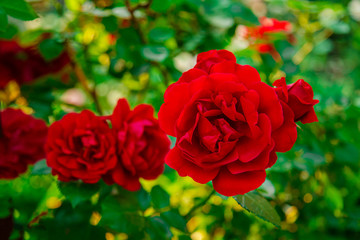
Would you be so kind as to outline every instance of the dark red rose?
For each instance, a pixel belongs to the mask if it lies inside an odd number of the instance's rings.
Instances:
[[[48,166],[52,168],[53,175],[58,175],[60,181],[67,181],[80,179],[86,183],[95,183],[99,181],[103,175],[115,166],[117,162],[115,139],[111,129],[105,121],[88,110],[85,110],[80,113],[70,113],[66,115],[60,120],[55,122],[50,126],[46,146],[47,162]]]
[[[273,85],[277,87],[276,91],[280,99],[286,103],[291,109],[294,113],[294,121],[300,121],[305,124],[308,123],[317,122],[318,120],[313,106],[317,104],[320,100],[314,100],[314,94],[311,86],[306,82],[302,79],[300,79],[294,83],[286,86],[286,81],[284,77],[275,81]]]
[[[164,159],[170,148],[170,142],[167,136],[160,128],[158,122],[154,117],[154,111],[152,106],[144,104],[139,105],[131,110],[126,99],[120,99],[111,117],[112,127],[117,139],[117,152],[119,160],[118,165],[103,178],[108,184],[116,183],[122,186],[126,189],[132,191],[138,190],[140,186],[139,178],[149,179],[148,180],[157,178],[164,171]]]
[[[31,82],[38,78],[42,77],[49,74],[56,73],[63,69],[66,65],[70,63],[70,59],[68,53],[64,52],[57,58],[51,61],[46,61],[41,55],[37,49],[37,45],[32,45],[24,47],[20,45],[17,41],[13,40],[0,40],[0,88],[3,88],[12,80],[16,81],[18,84],[22,84]]]
[[[164,102],[159,112],[160,125],[163,130],[177,139],[175,146],[166,157],[165,162],[182,176],[189,176],[199,183],[206,183],[212,180],[214,189],[223,195],[230,196],[246,193],[259,187],[265,180],[266,174],[265,169],[271,167],[277,159],[276,152],[284,152],[290,150],[297,138],[296,125],[294,121],[294,114],[288,105],[278,98],[275,89],[262,82],[256,69],[248,65],[240,65],[235,63],[235,57],[228,57],[231,53],[226,51],[226,59],[223,49],[221,54],[216,55],[212,50],[211,54],[203,53],[201,59],[201,67],[192,69],[184,73],[179,80],[167,89],[164,96]]]
[[[29,164],[33,164],[39,160],[45,157],[44,145],[46,140],[47,131],[47,127],[44,121],[36,119],[31,116],[26,114],[19,110],[9,108],[0,112],[0,179],[12,179],[18,177],[18,175],[25,172]]]

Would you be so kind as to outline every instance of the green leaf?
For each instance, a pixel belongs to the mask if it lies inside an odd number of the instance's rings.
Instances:
[[[0,31],[5,31],[8,25],[8,21],[6,12],[5,11],[1,6],[0,8]]]
[[[137,192],[137,195],[140,207],[143,210],[145,210],[149,208],[151,204],[151,201],[149,193],[147,192],[143,189],[141,189],[141,190]]]
[[[149,219],[150,227],[151,228],[147,229],[151,239],[171,239],[172,235],[173,236],[170,230],[170,228],[160,217],[154,216],[156,217],[152,217]]]
[[[9,24],[5,30],[6,31],[0,31],[0,38],[9,40],[11,39],[17,34],[18,30],[16,26]]]
[[[149,33],[149,38],[154,41],[157,42],[163,42],[173,37],[174,37],[174,30],[170,28],[159,27],[152,29]]]
[[[139,232],[140,233],[145,224],[145,218],[139,215],[138,209],[136,209],[135,203],[133,199],[129,199],[128,196],[118,196],[116,197],[111,195],[108,196],[102,201],[101,206],[102,212],[101,210],[102,217],[100,223],[100,225],[108,227],[118,232],[131,233],[135,233]],[[142,237],[137,239],[143,239]]]
[[[164,13],[167,12],[167,11],[171,5],[172,4],[171,0],[153,0],[152,4],[151,4],[150,8],[155,11],[160,13]]]
[[[79,182],[66,182],[68,183],[63,182],[59,182],[58,186],[62,194],[69,200],[73,207],[75,207],[80,203],[90,199],[92,196],[98,192],[100,188],[98,184],[87,184]]]
[[[258,217],[264,220],[273,224],[278,227],[280,227],[281,220],[280,217],[274,208],[266,199],[256,192],[252,191],[243,195],[240,195],[234,196],[234,199],[245,209],[251,213],[255,214]]]
[[[23,0],[1,0],[0,2],[0,6],[3,7],[7,14],[15,18],[26,21],[31,20],[38,18],[38,16],[29,3],[28,3]]]
[[[45,39],[39,44],[39,48],[40,52],[47,61],[53,60],[53,59],[57,58],[61,54],[64,49],[64,45],[56,39]]]
[[[174,211],[168,211],[160,214],[160,217],[163,219],[171,226],[178,229],[179,230],[185,232],[187,232],[186,221],[183,216],[182,216],[178,213]]]
[[[141,52],[144,58],[152,61],[161,62],[165,60],[169,55],[169,52],[167,48],[162,46],[146,46],[142,48]]]
[[[152,188],[151,193],[150,192],[152,202],[155,208],[160,209],[166,207],[170,205],[170,197],[168,193],[159,186],[156,186]]]
[[[337,209],[342,210],[344,207],[344,201],[341,192],[335,187],[331,185],[327,185],[326,188],[324,196],[328,207],[335,211]]]
[[[102,19],[102,22],[105,27],[106,31],[111,32],[115,32],[118,28],[118,21],[116,17],[112,15],[111,16],[105,17]]]
[[[340,34],[347,34],[349,33],[351,29],[349,25],[344,22],[339,22],[334,24],[333,24],[329,27],[335,32],[333,33]]]
[[[230,14],[234,17],[239,17],[245,20],[255,24],[259,24],[258,19],[251,9],[239,2],[240,3],[235,3],[231,5],[229,10]]]
[[[3,218],[5,218],[10,215],[10,207],[11,209],[10,199],[4,198],[1,197],[0,200],[0,219]]]

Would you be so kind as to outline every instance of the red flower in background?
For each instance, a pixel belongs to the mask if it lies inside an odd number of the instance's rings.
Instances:
[[[80,113],[70,113],[66,115],[60,120],[55,122],[50,126],[46,145],[47,161],[48,166],[52,168],[52,173],[58,176],[60,181],[67,181],[80,179],[87,183],[97,183],[106,172],[115,167],[117,161],[115,139],[111,130],[106,122],[102,119],[96,116],[88,110],[85,110]]]
[[[290,22],[286,21],[282,21],[272,18],[263,17],[259,19],[260,26],[250,27],[246,27],[245,30],[244,37],[250,41],[251,46],[261,53],[268,53],[277,61],[282,60],[279,54],[276,50],[273,44],[274,38],[274,33],[281,33],[285,35],[290,43],[293,43],[295,40],[294,36],[290,33],[292,26]]]
[[[22,84],[31,82],[38,78],[42,77],[49,74],[53,74],[58,72],[63,69],[66,65],[70,63],[70,59],[67,52],[63,52],[60,56],[55,59],[51,61],[46,61],[37,50],[37,45],[32,45],[24,47],[20,45],[17,41],[13,40],[0,40],[0,88],[3,88],[12,80],[16,81],[18,84]]]
[[[170,148],[170,142],[167,136],[160,128],[158,122],[154,117],[154,110],[151,105],[143,104],[139,105],[131,110],[126,99],[120,99],[111,117],[112,128],[116,136],[117,144],[118,163],[116,167],[109,172],[103,179],[109,184],[116,183],[128,190],[134,191],[140,188],[139,178],[143,178],[149,180],[157,178],[164,170],[164,159]]]
[[[230,196],[246,193],[259,187],[265,180],[266,175],[265,169],[271,167],[277,159],[276,152],[284,152],[290,150],[296,140],[297,136],[294,112],[289,105],[278,97],[277,90],[262,82],[256,69],[248,65],[242,65],[236,64],[236,57],[231,53],[224,50],[213,50],[198,55],[198,63],[194,68],[184,73],[179,80],[167,89],[164,96],[164,102],[159,112],[160,125],[165,132],[177,138],[175,147],[170,151],[165,160],[168,165],[178,171],[180,176],[189,176],[199,183],[206,183],[212,180],[214,189],[223,195]],[[300,99],[304,98],[298,95],[300,91],[291,92]]]
[[[247,38],[262,39],[267,39],[271,38],[271,33],[285,32],[284,33],[291,31],[292,27],[291,23],[287,21],[281,21],[274,18],[261,17],[259,20],[260,24],[260,26],[251,27],[247,27],[247,32],[246,34]]]
[[[20,174],[25,172],[29,164],[33,164],[39,160],[45,157],[44,145],[46,140],[47,131],[47,127],[44,121],[36,119],[31,116],[26,114],[19,110],[9,108],[0,112],[0,179],[11,179],[15,178]]]

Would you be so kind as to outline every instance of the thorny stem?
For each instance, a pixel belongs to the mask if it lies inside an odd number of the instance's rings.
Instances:
[[[215,194],[215,190],[211,190],[213,191],[205,198],[200,202],[192,207],[188,213],[184,216],[186,220],[187,219],[188,220],[196,210],[202,206]]]

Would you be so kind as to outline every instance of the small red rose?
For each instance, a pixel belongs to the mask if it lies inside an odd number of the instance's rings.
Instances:
[[[126,99],[120,99],[111,117],[112,126],[117,143],[117,154],[119,160],[117,166],[108,173],[103,179],[110,184],[115,183],[120,185],[126,189],[132,191],[138,190],[140,186],[139,178],[149,179],[148,180],[157,178],[164,171],[164,159],[170,148],[170,142],[167,136],[160,128],[158,122],[154,117],[154,110],[152,106],[145,104],[139,105],[131,110]]]
[[[294,122],[300,121],[305,124],[306,123],[310,123],[318,121],[316,114],[314,110],[314,106],[320,101],[313,99],[314,95],[312,88],[309,84],[302,79],[300,79],[293,84],[287,85],[284,77],[280,79],[275,81],[273,85],[277,87],[276,91],[280,99],[286,103],[291,109],[294,113]]]
[[[105,121],[88,110],[85,110],[80,113],[70,113],[66,115],[60,120],[55,122],[50,126],[46,145],[47,161],[48,166],[52,168],[53,175],[57,175],[61,181],[68,181],[81,179],[85,183],[97,183],[105,173],[114,168],[117,162],[115,139],[111,129]]]
[[[275,89],[262,82],[256,69],[248,65],[242,65],[236,64],[235,56],[225,50],[213,51],[199,54],[198,63],[194,68],[184,73],[179,80],[167,89],[164,96],[164,102],[159,112],[160,125],[163,130],[177,139],[175,147],[171,149],[165,160],[168,165],[176,170],[180,176],[189,176],[199,183],[213,182],[214,189],[221,194],[228,196],[246,193],[259,187],[265,180],[266,174],[265,170],[273,165],[277,159],[276,152],[284,152],[290,150],[297,138],[297,134],[293,111],[285,102],[279,99]]]
[[[0,112],[0,179],[12,179],[18,177],[18,175],[25,172],[29,164],[33,164],[45,157],[44,145],[46,140],[47,132],[47,127],[44,121],[36,119],[31,116],[26,114],[19,110],[8,108]]]

